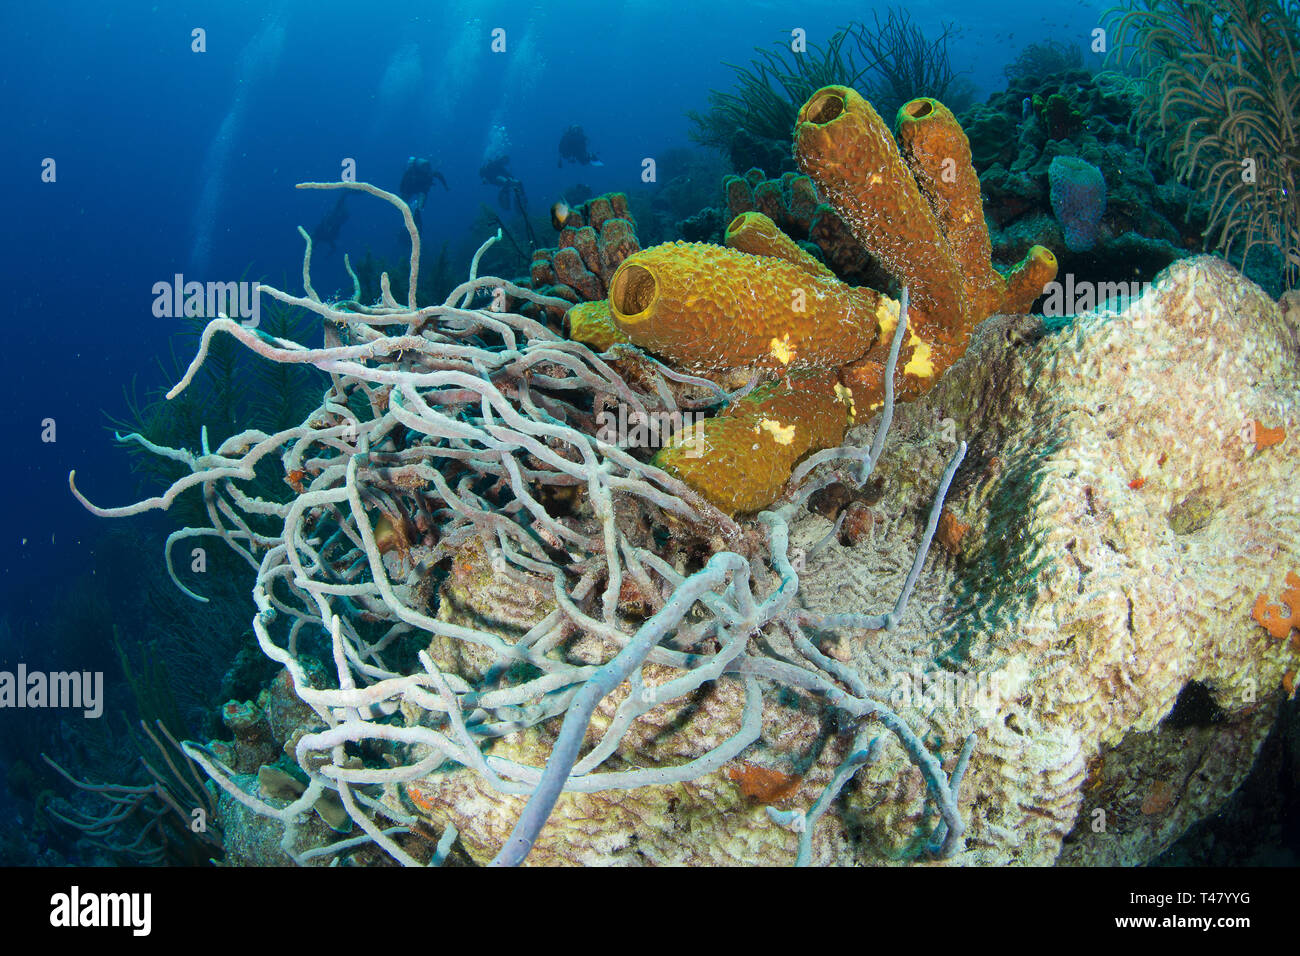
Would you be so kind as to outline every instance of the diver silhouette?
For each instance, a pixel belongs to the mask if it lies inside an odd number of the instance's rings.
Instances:
[[[348,193],[343,193],[338,198],[331,211],[322,218],[311,231],[310,235],[315,246],[323,246],[328,245],[328,251],[331,255],[335,250],[338,237],[342,226],[349,216],[344,205]]]
[[[410,206],[417,228],[422,226],[421,211],[427,203],[427,196],[435,179],[439,181],[445,190],[449,191],[445,178],[439,171],[435,170],[428,159],[411,156],[403,173],[397,193]]]
[[[509,155],[503,154],[491,159],[483,164],[479,171],[483,184],[499,187],[498,196],[498,204],[504,211],[510,211],[514,206],[522,218],[532,249],[537,247],[536,237],[527,211],[526,198],[522,182],[511,174],[509,167]]]
[[[573,124],[562,135],[559,142],[559,150],[560,158],[556,165],[562,168],[566,159],[579,165],[604,166],[594,153],[589,150],[586,133],[580,125]]]

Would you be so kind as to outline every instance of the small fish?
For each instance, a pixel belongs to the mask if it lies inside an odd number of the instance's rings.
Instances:
[[[561,200],[553,204],[550,211],[551,222],[554,229],[558,231],[564,228],[571,213],[571,210],[567,202]]]

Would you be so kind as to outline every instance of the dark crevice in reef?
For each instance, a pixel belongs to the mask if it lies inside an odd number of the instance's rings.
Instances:
[[[1215,701],[1209,689],[1202,682],[1192,680],[1188,682],[1181,691],[1173,707],[1161,723],[1164,728],[1177,729],[1191,727],[1205,727],[1220,723],[1225,719],[1225,712]]]
[[[1195,824],[1171,847],[1151,862],[1151,866],[1300,866],[1300,698],[1283,702],[1277,720],[1261,747],[1251,772],[1218,813]]]

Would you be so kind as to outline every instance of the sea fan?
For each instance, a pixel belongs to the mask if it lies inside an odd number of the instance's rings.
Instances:
[[[1113,54],[1123,64],[1141,69],[1141,99],[1135,120],[1154,139],[1179,178],[1203,192],[1212,204],[1206,236],[1218,236],[1215,248],[1228,258],[1239,257],[1242,267],[1255,246],[1276,247],[1282,258],[1283,277],[1288,288],[1300,284],[1300,145],[1297,140],[1297,122],[1300,118],[1300,3],[1295,0],[1131,0],[1125,7],[1109,11],[1107,20],[1113,29]]]

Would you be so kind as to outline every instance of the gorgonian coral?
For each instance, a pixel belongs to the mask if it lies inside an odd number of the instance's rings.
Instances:
[[[936,37],[928,37],[904,8],[889,8],[883,21],[875,12],[871,26],[857,21],[836,32],[824,46],[809,44],[806,51],[794,52],[788,43],[777,44],[775,50],[757,48],[749,67],[731,66],[737,77],[734,92],[711,91],[708,113],[687,113],[696,126],[691,138],[704,145],[727,149],[738,128],[770,141],[786,139],[802,104],[819,88],[836,85],[866,89],[868,98],[887,116],[912,97],[927,96],[943,98],[957,76],[951,66],[947,45],[956,32],[954,25],[944,24]]]
[[[1204,192],[1212,203],[1207,235],[1226,258],[1237,258],[1242,265],[1255,247],[1275,247],[1280,255],[1285,282],[1293,288],[1300,279],[1300,63],[1300,4],[1293,0],[1134,0],[1109,12],[1108,21],[1113,31],[1113,53],[1122,64],[1139,67],[1141,100],[1136,118],[1180,178]]]

